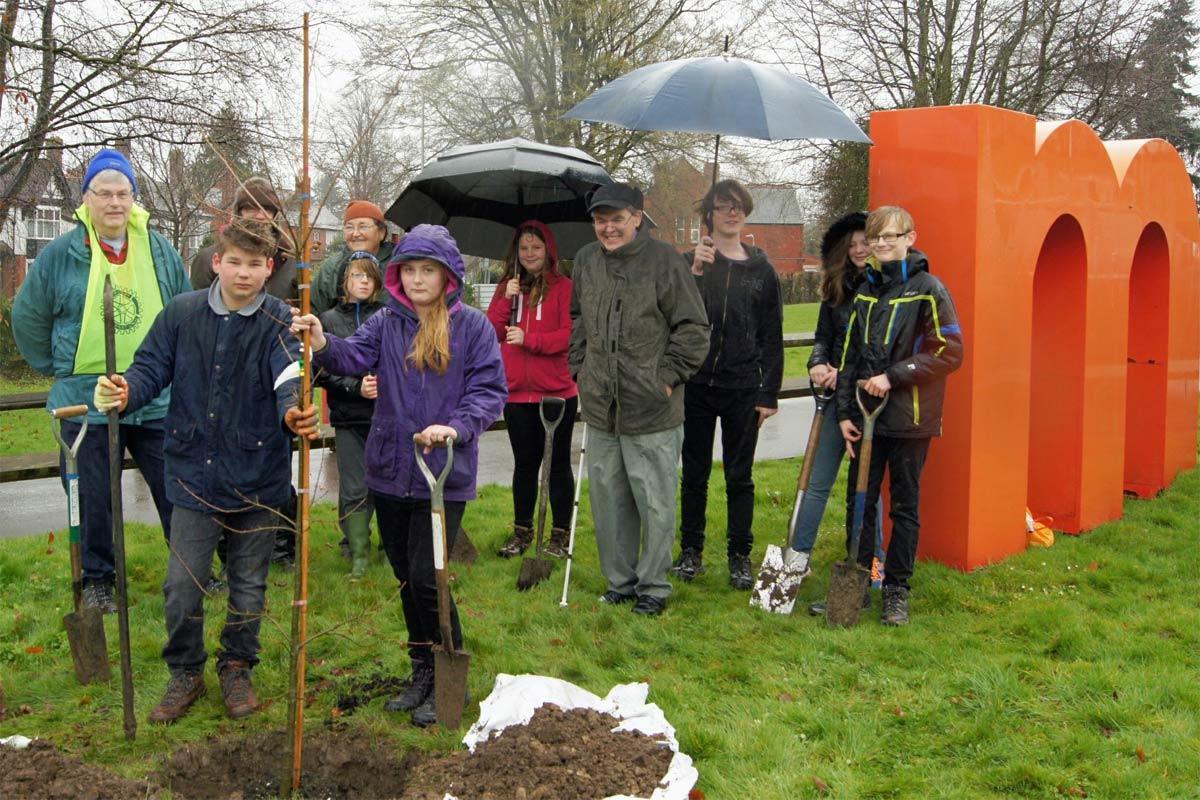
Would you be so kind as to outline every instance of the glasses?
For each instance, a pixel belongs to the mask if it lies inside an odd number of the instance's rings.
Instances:
[[[91,193],[103,202],[108,202],[115,199],[121,202],[128,202],[132,200],[133,194],[130,190],[124,190],[115,192],[107,190],[100,190],[88,189]]]
[[[603,229],[607,227],[623,228],[633,219],[632,215],[622,215],[624,216],[603,219],[599,218],[594,218],[593,223],[596,229]]]
[[[371,281],[372,277],[366,273],[356,272],[352,272],[347,275],[349,280],[354,281]]]
[[[367,223],[363,224],[347,224],[342,227],[345,234],[360,233],[369,233],[377,229],[377,225],[373,223]]]
[[[874,244],[880,242],[890,245],[894,244],[900,237],[908,235],[912,231],[905,231],[901,233],[885,233],[874,236],[867,235],[866,239],[868,244]]]
[[[744,212],[744,206],[739,203],[720,203],[714,205],[713,208],[716,213],[723,214],[737,213],[739,214]]]

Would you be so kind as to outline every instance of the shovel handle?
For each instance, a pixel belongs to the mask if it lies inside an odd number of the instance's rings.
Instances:
[[[54,418],[59,420],[72,418],[88,414],[88,406],[83,404],[78,405],[63,407],[51,410],[50,413]]]

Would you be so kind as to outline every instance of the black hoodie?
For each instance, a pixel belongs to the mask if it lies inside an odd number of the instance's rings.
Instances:
[[[775,270],[764,251],[751,245],[742,245],[749,255],[745,261],[732,262],[718,251],[715,262],[706,266],[703,275],[695,276],[711,326],[709,352],[703,364],[687,383],[728,389],[747,389],[756,391],[755,405],[775,409],[782,379],[783,363],[781,286]],[[684,256],[690,266],[695,252],[687,252]]]
[[[362,377],[336,376],[327,372],[319,371],[314,382],[326,390],[330,411],[330,423],[335,427],[343,426],[369,429],[376,401],[361,396]],[[371,316],[383,307],[380,302],[349,302],[344,299],[339,305],[320,314],[320,320],[325,331],[344,339],[350,337]]]
[[[963,351],[961,330],[951,296],[939,279],[929,273],[927,259],[922,252],[910,248],[906,260],[878,264],[872,257],[852,304],[844,356],[844,378],[839,376],[837,392],[838,420],[857,419],[858,411],[855,396],[856,381],[885,372],[892,386],[888,403],[876,423],[876,435],[904,438],[924,438],[940,435],[946,375],[960,367]]]

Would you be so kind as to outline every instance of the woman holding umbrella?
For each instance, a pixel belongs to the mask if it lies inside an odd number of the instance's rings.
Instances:
[[[534,536],[533,517],[538,490],[538,479],[545,443],[539,405],[543,397],[551,396],[566,399],[561,423],[555,428],[549,474],[549,497],[553,521],[551,536],[544,552],[558,558],[567,555],[568,529],[573,503],[574,481],[570,461],[573,426],[577,404],[577,389],[568,372],[567,359],[570,340],[572,281],[559,273],[555,237],[543,223],[531,219],[519,225],[511,241],[505,260],[504,277],[488,308],[488,316],[499,338],[509,390],[504,416],[514,457],[513,486],[514,523],[512,536],[497,552],[504,559],[520,555],[528,548]]]

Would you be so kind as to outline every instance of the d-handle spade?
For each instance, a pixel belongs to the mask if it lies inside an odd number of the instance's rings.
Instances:
[[[111,677],[102,609],[82,607],[81,553],[77,455],[88,429],[86,404],[55,409],[50,412],[52,431],[63,452],[65,464],[64,476],[67,487],[70,559],[74,610],[63,617],[77,680],[82,684],[108,681]],[[62,436],[62,420],[83,417],[80,429],[70,444]]]
[[[876,420],[888,402],[889,396],[885,395],[872,411],[868,411],[863,402],[862,391],[866,381],[859,380],[856,386],[856,397],[864,422],[860,447],[851,532],[846,561],[833,564],[831,578],[828,590],[826,618],[829,627],[851,627],[857,624],[862,609],[863,599],[870,581],[870,570],[857,563],[859,546],[865,511],[865,506],[872,453],[873,432]]]
[[[542,548],[549,496],[548,488],[551,464],[553,440],[556,429],[564,416],[566,401],[559,397],[547,396],[542,398],[539,404],[539,414],[544,430],[544,443],[539,485],[534,556],[523,558],[517,581],[517,589],[525,592],[550,577],[553,566],[553,562],[545,556]],[[546,415],[549,408],[557,408],[557,413],[552,419]]]
[[[431,495],[431,518],[433,557],[437,595],[438,619],[441,644],[434,647],[435,667],[435,705],[438,724],[448,728],[456,728],[461,721],[466,703],[467,681],[470,656],[465,650],[455,650],[453,640],[447,566],[448,547],[443,489],[453,465],[453,437],[434,446],[446,450],[446,463],[436,478],[426,462],[419,434],[414,434],[414,448],[416,461],[430,489]]]

